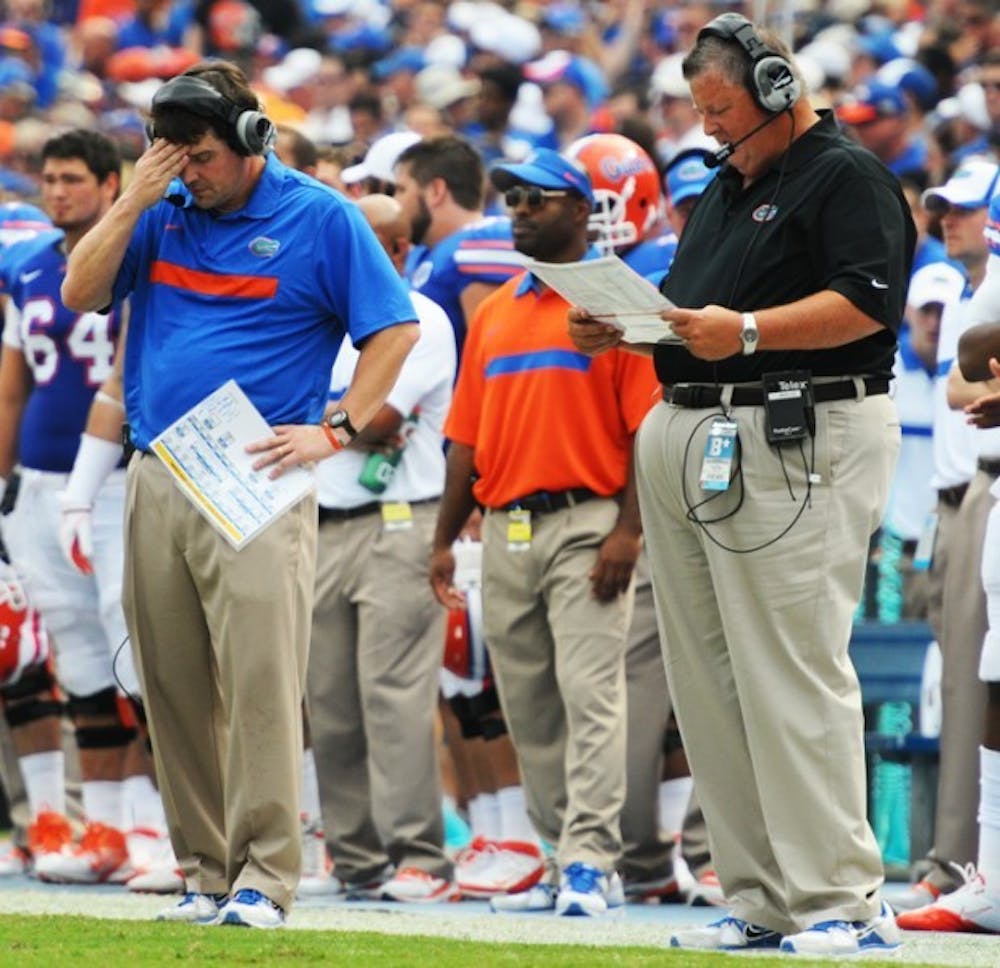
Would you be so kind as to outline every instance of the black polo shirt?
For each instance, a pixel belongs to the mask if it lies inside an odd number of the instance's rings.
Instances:
[[[653,351],[658,379],[667,384],[682,382],[711,383],[757,381],[763,373],[804,368],[819,376],[891,373],[898,328],[903,315],[916,235],[910,212],[897,180],[874,156],[841,133],[831,113],[822,111],[822,119],[793,143],[786,156],[746,190],[738,172],[727,165],[700,198],[683,233],[670,271],[661,290],[679,307],[696,309],[712,303],[743,312],[787,304],[824,290],[835,290],[886,328],[870,336],[833,349],[761,351],[749,356],[737,355],[713,363],[697,359],[678,345],[658,344]]]

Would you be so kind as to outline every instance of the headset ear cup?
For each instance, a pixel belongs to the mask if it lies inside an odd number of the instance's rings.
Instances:
[[[801,92],[800,84],[793,74],[791,67],[784,58],[776,55],[770,55],[762,58],[751,65],[753,86],[752,90],[762,108],[772,113],[778,113],[791,107],[799,99]]]
[[[276,130],[272,122],[264,115],[257,111],[243,111],[237,118],[234,126],[237,140],[251,155],[263,155],[273,148],[276,138]]]
[[[151,120],[147,120],[144,127],[147,140],[150,145],[151,145],[155,138],[155,129]]]

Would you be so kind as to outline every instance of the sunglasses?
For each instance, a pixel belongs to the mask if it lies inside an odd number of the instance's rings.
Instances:
[[[522,202],[526,202],[529,209],[540,209],[549,198],[565,196],[569,193],[565,190],[546,190],[536,186],[515,186],[505,191],[504,198],[507,206],[512,209],[518,207]]]

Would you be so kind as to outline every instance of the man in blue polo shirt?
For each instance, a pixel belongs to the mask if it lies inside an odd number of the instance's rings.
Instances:
[[[270,927],[283,925],[300,872],[299,804],[302,696],[308,647],[318,516],[314,494],[287,510],[238,552],[231,548],[174,485],[167,469],[147,452],[153,438],[229,379],[235,379],[276,433],[250,449],[259,452],[256,467],[273,475],[339,453],[380,408],[418,334],[409,296],[363,217],[334,191],[286,167],[270,152],[274,131],[238,68],[219,61],[202,63],[165,84],[153,98],[151,147],[138,162],[132,181],[104,219],[81,240],[68,264],[62,298],[78,311],[98,309],[130,295],[132,308],[122,384],[132,441],[139,452],[129,468],[126,513],[125,610],[141,676],[149,691],[148,714],[173,843],[190,893],[160,917],[171,920]],[[324,415],[332,359],[346,333],[361,352],[354,380],[332,413]],[[71,488],[66,529],[86,517],[88,488]]]

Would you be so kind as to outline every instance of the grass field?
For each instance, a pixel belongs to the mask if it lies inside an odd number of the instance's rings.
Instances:
[[[601,968],[619,966],[642,968],[713,968],[734,965],[733,955],[695,954],[661,948],[510,944],[505,945],[413,936],[391,936],[364,932],[300,931],[261,932],[226,928],[209,928],[68,916],[0,916],[0,963],[7,968],[27,966],[97,968],[128,965],[137,968],[188,963],[199,965],[256,965],[321,964],[334,967],[368,968],[523,968]],[[827,966],[831,963],[777,956],[749,956],[754,968]],[[866,968],[897,963],[865,959]]]

